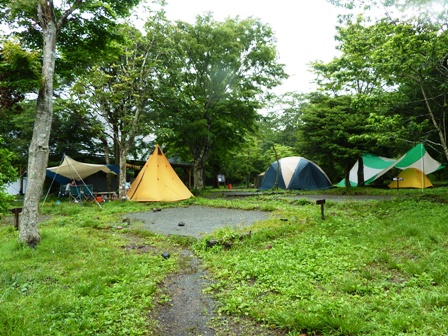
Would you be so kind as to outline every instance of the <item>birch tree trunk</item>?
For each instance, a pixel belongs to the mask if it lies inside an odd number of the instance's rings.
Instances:
[[[437,120],[433,111],[425,90],[422,84],[423,83],[419,83],[422,94],[423,95],[427,110],[431,120],[438,135],[446,158],[448,161],[448,148],[446,134],[446,127],[445,123],[441,123],[439,124]],[[443,116],[442,120],[445,121],[445,116]]]
[[[120,200],[125,201],[127,198],[125,185],[126,187],[126,160],[128,152],[126,149],[121,149],[119,153],[120,158],[120,162],[119,167],[120,167],[119,182],[119,196]]]
[[[48,12],[48,8],[43,8],[39,5],[39,11],[42,25],[43,37],[43,55],[42,78],[42,85],[38,95],[35,121],[34,125],[33,134],[29,149],[28,170],[28,182],[20,224],[19,240],[34,248],[40,241],[40,235],[38,229],[38,221],[39,201],[42,193],[49,153],[49,140],[50,136],[53,112],[53,87],[55,63],[55,53],[57,37],[57,27],[51,16]]]

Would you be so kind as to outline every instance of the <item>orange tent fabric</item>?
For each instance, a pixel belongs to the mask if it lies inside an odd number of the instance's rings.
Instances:
[[[387,186],[390,188],[426,188],[434,186],[427,177],[421,170],[414,168],[408,168],[400,172],[398,177],[403,179],[398,181],[394,180]]]
[[[154,202],[159,201],[172,202],[187,199],[193,197],[193,195],[178,176],[163,153],[161,148],[156,144],[156,148],[136,178],[132,183],[130,188],[127,193],[128,198],[135,201],[144,202]]]

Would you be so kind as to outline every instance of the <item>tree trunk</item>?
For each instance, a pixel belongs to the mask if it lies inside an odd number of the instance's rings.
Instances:
[[[200,190],[204,188],[204,169],[201,162],[195,161],[193,165],[193,178],[194,182],[193,185],[195,190]]]
[[[105,163],[107,164],[111,164],[110,157],[110,149],[105,136],[101,135],[99,138],[103,145],[105,158]],[[110,192],[112,191],[112,178],[113,174],[108,173],[107,176],[107,191]]]
[[[433,111],[429,102],[429,100],[422,84],[420,84],[420,88],[430,117],[437,132],[446,158],[448,161],[448,148],[447,144],[445,124],[439,124],[436,119]],[[446,118],[442,118],[443,121]]]
[[[344,168],[344,172],[345,186],[347,188],[351,188],[350,178],[351,162],[349,160],[345,160]]]
[[[119,156],[120,154],[120,161],[119,168],[120,166],[119,183],[119,199],[123,201],[127,199],[126,192],[126,161],[127,153],[128,151],[124,149],[120,149]]]
[[[357,173],[358,181],[358,187],[364,187],[365,185],[364,174],[364,170],[363,159],[361,155],[358,160],[358,169]]]
[[[36,116],[34,125],[33,134],[29,149],[28,168],[28,182],[21,219],[20,228],[19,240],[34,248],[40,241],[40,235],[38,229],[38,211],[40,197],[42,193],[49,153],[49,141],[51,129],[53,109],[53,87],[55,63],[55,52],[57,36],[57,28],[55,22],[47,18],[46,22],[42,25],[43,33],[43,55],[42,78],[42,86],[39,92],[37,101]]]

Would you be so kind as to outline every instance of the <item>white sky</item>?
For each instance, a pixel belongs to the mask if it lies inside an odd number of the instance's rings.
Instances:
[[[279,54],[279,62],[286,65],[285,70],[291,76],[283,85],[275,90],[279,94],[290,91],[307,92],[313,91],[315,87],[312,83],[314,77],[309,71],[309,63],[318,60],[327,62],[337,55],[334,38],[336,31],[337,15],[341,10],[323,0],[296,1],[292,0],[277,0],[271,1],[259,0],[167,0],[168,4],[165,8],[168,20],[181,20],[191,23],[195,23],[195,17],[209,11],[213,13],[215,19],[221,21],[228,17],[234,17],[238,15],[242,18],[246,18],[250,16],[261,19],[262,22],[270,25],[275,33],[278,41],[277,46]]]

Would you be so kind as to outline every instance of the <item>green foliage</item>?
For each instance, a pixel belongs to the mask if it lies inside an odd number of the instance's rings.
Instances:
[[[231,150],[240,148],[245,136],[253,130],[258,117],[257,110],[262,107],[264,92],[279,84],[286,75],[283,70],[283,65],[277,63],[274,35],[270,27],[255,19],[227,19],[223,22],[218,22],[208,15],[203,17],[198,17],[194,26],[180,21],[171,34],[172,51],[163,61],[168,73],[162,75],[160,90],[158,97],[159,105],[154,109],[160,114],[157,123],[162,131],[158,133],[158,141],[166,143],[182,152],[187,152],[188,156],[194,160],[196,189],[204,188],[202,181],[197,181],[201,176],[209,159],[221,162],[215,158],[226,157]],[[173,133],[165,132],[168,128]]]
[[[378,20],[373,23],[361,16],[347,19],[338,29],[337,39],[340,43],[338,48],[343,54],[327,64],[315,63],[313,67],[318,77],[318,81],[322,89],[332,93],[354,95],[353,106],[358,110],[368,111],[371,115],[366,121],[364,133],[353,136],[353,141],[360,142],[368,141],[375,144],[394,146],[394,139],[403,138],[417,142],[428,139],[441,145],[446,159],[448,154],[446,134],[446,113],[444,104],[447,94],[445,82],[446,72],[444,47],[447,43],[447,30],[442,26],[444,22],[423,15],[406,19],[393,19],[389,17]]]
[[[122,24],[116,27],[115,34],[120,37],[120,41],[112,41],[107,54],[93,65],[89,72],[80,77],[72,88],[74,99],[72,110],[84,129],[92,135],[96,142],[107,148],[108,153],[115,156],[116,164],[120,158],[126,158],[131,151],[138,156],[147,156],[148,144],[137,141],[150,133],[153,126],[151,118],[153,108],[150,103],[156,82],[155,77],[162,70],[158,59],[159,55],[165,53],[164,39],[167,22],[161,13],[153,13],[146,24],[146,35],[128,24]],[[125,162],[121,162],[124,170]]]
[[[5,188],[7,184],[16,180],[17,176],[17,171],[12,167],[12,162],[14,158],[14,154],[9,151],[5,148],[0,148],[0,215],[8,211],[9,205],[12,200],[11,196],[7,194]],[[2,139],[0,136],[0,145],[3,143]]]
[[[16,41],[3,40],[2,43],[0,57],[0,81],[2,89],[8,89],[17,94],[17,92],[23,94],[35,91],[38,87],[39,83],[39,75],[41,68],[39,60],[40,54],[36,52],[25,50],[21,44]],[[2,98],[2,107],[4,107],[5,103]]]
[[[352,139],[352,137],[365,133],[365,125],[368,114],[365,110],[358,110],[352,106],[352,98],[349,96],[331,97],[318,94],[313,94],[310,98],[310,102],[307,106],[303,108],[301,119],[303,123],[299,131],[299,145],[300,151],[303,155],[319,164],[329,176],[331,180],[341,179],[341,172],[348,171],[356,160],[356,158],[364,152],[371,150],[368,145]]]
[[[40,82],[40,78],[39,73],[41,68],[40,61],[40,53],[27,50],[16,40],[9,41],[2,38],[0,49],[0,118],[2,122],[0,125],[0,136],[4,139],[3,145],[16,155],[14,162],[19,161],[23,163],[26,158],[25,153],[28,149],[30,136],[34,120],[29,116],[27,107],[24,104],[26,94],[36,92]]]

